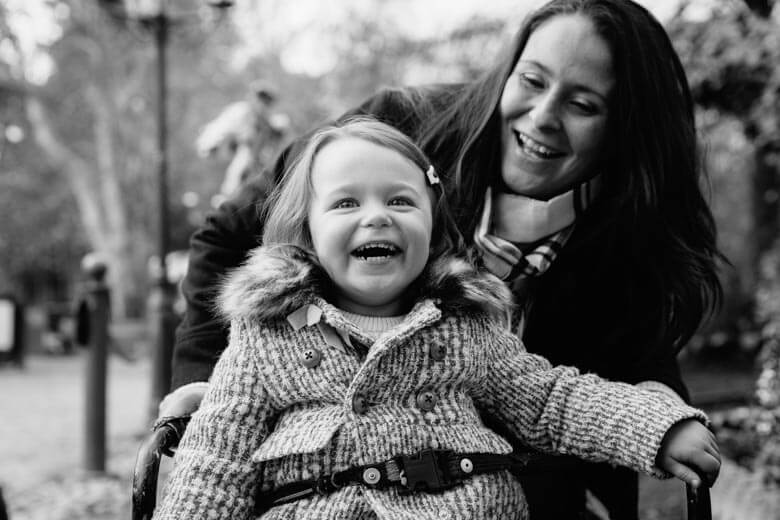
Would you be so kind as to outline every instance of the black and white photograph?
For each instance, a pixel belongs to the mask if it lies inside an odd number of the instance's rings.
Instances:
[[[0,0],[0,520],[780,520],[780,0]]]

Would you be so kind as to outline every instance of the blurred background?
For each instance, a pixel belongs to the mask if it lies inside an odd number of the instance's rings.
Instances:
[[[230,194],[249,172],[259,171],[289,139],[357,104],[382,86],[455,81],[474,77],[504,47],[522,19],[540,1],[415,0],[246,0],[233,2],[198,0],[0,0],[0,488],[11,518],[114,518],[129,515],[129,478],[136,449],[165,385],[171,330],[183,306],[175,287],[185,272],[187,240],[209,211]],[[720,245],[732,263],[721,271],[727,294],[722,312],[698,334],[680,356],[696,403],[711,412],[728,458],[723,484],[712,493],[717,518],[780,518],[780,495],[780,231],[780,2],[771,0],[640,0],[664,23],[685,65],[697,106],[697,116],[709,179],[707,189],[719,228]],[[96,329],[86,332],[87,349],[77,345],[96,293],[110,300],[106,369],[89,369]],[[83,418],[105,401],[106,443],[104,468],[91,467],[86,441],[95,418]],[[643,518],[665,518],[681,507],[669,490],[644,483]],[[106,394],[95,404],[93,377]]]

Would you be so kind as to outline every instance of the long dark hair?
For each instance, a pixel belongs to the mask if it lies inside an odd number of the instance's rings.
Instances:
[[[416,138],[428,155],[437,157],[439,169],[449,172],[450,199],[464,235],[471,236],[481,209],[486,186],[497,184],[501,174],[500,116],[498,107],[502,92],[531,34],[546,21],[557,15],[578,14],[588,18],[611,49],[616,82],[609,113],[607,151],[599,165],[604,181],[594,215],[581,222],[568,248],[613,248],[612,257],[629,260],[615,269],[616,285],[639,275],[651,278],[642,282],[648,289],[661,336],[676,345],[685,344],[703,319],[717,309],[723,296],[715,262],[723,256],[717,251],[715,223],[701,190],[704,177],[700,164],[692,98],[683,68],[664,28],[646,9],[629,0],[553,0],[528,16],[508,51],[489,71],[448,100],[441,111],[420,105],[422,127]]]

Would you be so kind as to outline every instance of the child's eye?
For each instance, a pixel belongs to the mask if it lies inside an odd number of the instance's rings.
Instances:
[[[388,202],[388,205],[393,206],[413,206],[414,204],[409,198],[405,197],[395,197]]]
[[[345,209],[350,208],[357,207],[357,201],[354,199],[342,199],[334,203],[332,207],[334,209]]]

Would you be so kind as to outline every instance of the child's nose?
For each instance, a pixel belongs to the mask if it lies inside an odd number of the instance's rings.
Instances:
[[[363,220],[363,225],[371,227],[382,227],[392,225],[392,219],[387,209],[384,205],[370,205],[365,208],[365,212]]]

